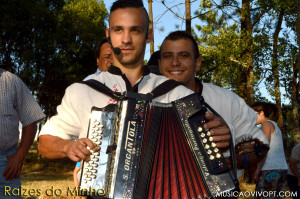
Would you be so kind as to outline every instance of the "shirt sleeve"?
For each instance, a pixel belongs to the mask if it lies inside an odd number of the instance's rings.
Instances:
[[[61,103],[57,108],[57,114],[49,118],[49,119],[43,127],[40,133],[40,135],[46,135],[44,134],[50,135],[57,136],[63,139],[67,139],[70,140],[79,137],[80,131],[81,131],[80,120],[75,108],[76,104],[74,101],[78,101],[80,97],[76,95],[75,96],[76,92],[72,92],[73,88],[75,89],[72,85],[67,88],[64,96]],[[78,107],[76,108],[80,108],[82,107]]]
[[[269,143],[265,135],[262,131],[261,129],[256,126],[257,116],[253,109],[252,109],[247,105],[243,99],[236,95],[236,99],[232,106],[233,118],[233,124],[235,131],[236,129],[235,139],[238,143],[240,141],[245,137],[250,137],[257,138],[261,141],[266,144],[270,144]]]
[[[19,120],[20,120],[23,126],[23,127],[35,122],[38,122],[45,118],[45,115],[36,100],[33,96],[30,91],[22,80],[16,76],[15,75],[16,78],[14,82],[14,86],[16,95],[14,99],[14,105],[19,116]]]

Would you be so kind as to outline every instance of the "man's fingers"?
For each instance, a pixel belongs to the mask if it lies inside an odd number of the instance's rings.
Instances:
[[[223,148],[225,148],[229,147],[230,143],[229,145],[229,142],[216,142],[216,147],[220,149]]]
[[[215,116],[216,115],[214,115],[211,113],[206,113],[205,116],[206,119],[209,120],[213,120]]]
[[[96,151],[100,149],[98,145],[93,142],[89,139],[87,138],[82,138],[84,139],[80,139],[76,141],[79,142],[83,144],[88,150]]]
[[[210,130],[211,135],[215,136],[226,135],[230,135],[230,131],[229,128],[222,127],[220,128],[214,128]]]
[[[98,146],[89,139],[87,138],[83,138],[79,139],[75,142],[73,144],[70,148],[69,152],[68,153],[68,157],[72,160],[76,162],[83,160],[87,160],[91,152],[100,150],[100,147]]]
[[[16,177],[14,176],[18,176],[19,171],[15,171],[15,168],[13,168],[9,165],[8,164],[3,174],[3,176],[4,176],[6,180],[12,180],[12,179]]]
[[[209,122],[205,123],[204,128],[208,129],[219,128],[228,128],[226,123],[221,117],[214,115],[210,113],[206,113],[205,116],[205,117],[208,121]]]
[[[229,141],[231,137],[230,135],[222,135],[220,136],[213,136],[214,143],[215,142],[221,142],[219,141],[225,142],[229,142]]]

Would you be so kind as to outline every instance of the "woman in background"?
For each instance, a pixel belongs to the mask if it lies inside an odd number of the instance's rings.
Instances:
[[[267,155],[265,159],[258,163],[257,168],[254,175],[254,179],[256,180],[256,191],[260,192],[267,191],[274,191],[268,193],[275,193],[269,196],[268,198],[282,198],[278,195],[280,191],[284,197],[283,191],[284,191],[287,172],[288,168],[284,152],[284,148],[283,144],[282,133],[277,124],[277,123],[269,119],[278,120],[278,111],[277,107],[273,104],[264,102],[257,102],[251,106],[258,115],[258,119],[256,125],[261,124],[262,130],[266,136],[270,144],[270,148]],[[255,198],[260,198],[259,196]]]

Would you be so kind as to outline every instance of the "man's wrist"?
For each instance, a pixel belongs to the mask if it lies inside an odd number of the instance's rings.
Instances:
[[[72,146],[76,141],[72,140],[61,140],[61,143],[63,147],[62,146],[63,152],[66,156],[67,157],[68,157],[68,153],[70,150],[70,149]]]

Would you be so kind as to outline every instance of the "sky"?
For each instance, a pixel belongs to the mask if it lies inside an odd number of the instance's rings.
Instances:
[[[158,50],[158,46],[162,43],[163,39],[171,32],[177,30],[176,25],[179,25],[179,29],[185,29],[185,23],[182,23],[182,21],[174,16],[170,11],[166,12],[167,8],[166,7],[162,5],[161,0],[153,0],[152,7],[154,26],[154,51]],[[108,12],[114,0],[103,0]],[[146,48],[145,57],[146,60],[149,60],[150,56],[150,44],[148,44]],[[148,12],[148,0],[143,0],[144,6],[147,10]],[[192,3],[191,9],[192,8],[198,8],[197,1],[196,3]],[[173,0],[173,2],[177,2],[175,3],[171,3],[174,5],[184,1]],[[159,31],[160,27],[164,27],[164,31]],[[192,25],[197,22],[197,20],[192,20]],[[181,5],[181,10],[184,10],[184,5]],[[162,18],[160,18],[163,13],[165,13]],[[193,14],[193,9],[192,12]]]
[[[153,0],[152,6],[154,26],[154,51],[158,50],[158,46],[160,46],[164,38],[171,32],[177,30],[185,30],[185,23],[181,20],[176,17],[169,11],[167,9],[163,4],[162,6],[161,0]],[[259,86],[260,92],[261,90],[262,95],[272,102],[275,103],[271,98],[267,91],[264,83],[262,82]],[[191,6],[192,18],[194,12],[199,6],[199,1],[195,1]],[[147,44],[145,55],[145,59],[149,61],[150,55],[150,44]],[[109,12],[111,6],[114,0],[103,0],[106,7]],[[289,100],[288,100],[283,97],[283,93],[285,93],[284,88],[281,88],[282,95],[281,99],[284,104],[289,104]],[[179,5],[177,12],[182,14],[184,17],[184,9],[185,11],[184,5]],[[180,2],[184,2],[184,0],[173,0],[173,4],[171,0],[169,1],[170,5],[174,5]],[[192,28],[196,24],[200,24],[200,20],[194,19],[192,21]],[[148,11],[148,0],[143,0],[144,6]],[[162,26],[164,30],[160,32]]]

